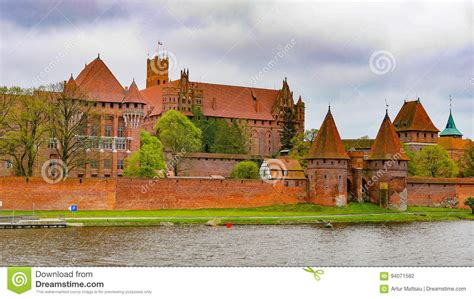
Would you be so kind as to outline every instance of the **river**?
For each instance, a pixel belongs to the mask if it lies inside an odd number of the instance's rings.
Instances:
[[[424,222],[379,224],[335,225],[333,229],[324,228],[318,225],[250,225],[234,226],[229,229],[225,227],[190,226],[130,227],[85,227],[58,229],[32,229],[0,230],[0,265],[61,266],[304,266],[308,265],[327,266],[473,266],[474,221],[453,221],[451,222]]]

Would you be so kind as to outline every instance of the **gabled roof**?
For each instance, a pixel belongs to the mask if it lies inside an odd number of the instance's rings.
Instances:
[[[124,90],[122,86],[102,60],[98,57],[87,65],[85,67],[76,78],[76,82],[81,89],[88,94],[89,97],[94,100],[108,102],[122,102],[124,95]]]
[[[414,101],[405,101],[402,107],[396,117],[393,123],[395,127],[397,132],[410,131],[417,131],[436,132],[440,131],[435,127],[426,111],[421,103],[419,99]]]
[[[375,140],[369,153],[368,160],[410,160],[406,154],[403,150],[403,147],[395,131],[395,129],[387,113],[386,113]]]
[[[203,90],[203,102],[202,111],[205,116],[248,119],[265,120],[273,120],[271,112],[272,107],[278,95],[279,90],[247,87],[196,82],[190,82],[194,88]],[[163,88],[168,87],[178,87],[180,80],[175,80],[163,85],[154,86],[140,91],[150,105],[154,107],[151,116],[162,114],[162,102]],[[259,109],[256,109],[256,101],[259,101]],[[212,104],[215,100],[215,105]]]
[[[141,103],[145,104],[147,103],[141,94],[134,80],[133,81],[129,88],[126,92],[125,96],[123,100],[124,103]]]
[[[323,159],[350,159],[345,150],[338,131],[330,109],[329,109],[327,114],[319,130],[315,139],[312,144],[307,158],[312,159],[316,158]]]
[[[448,119],[446,127],[440,134],[440,136],[457,136],[461,137],[463,136],[461,132],[457,129],[453,118],[452,115],[451,110],[450,109],[450,114]]]

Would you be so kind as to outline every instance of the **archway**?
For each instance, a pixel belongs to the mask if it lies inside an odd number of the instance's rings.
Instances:
[[[347,200],[350,201],[355,201],[353,200],[357,197],[356,196],[355,197],[352,191],[352,183],[350,179],[348,177],[347,179]]]
[[[368,186],[367,182],[363,177],[362,180],[362,195],[363,201],[367,202],[370,201],[369,194]]]

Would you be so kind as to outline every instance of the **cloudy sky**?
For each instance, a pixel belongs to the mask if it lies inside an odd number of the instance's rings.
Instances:
[[[473,138],[474,57],[473,6],[471,2],[443,3],[405,2],[375,3],[345,2],[260,2],[230,1],[208,2],[89,0],[78,1],[54,0],[0,0],[0,85],[38,86],[67,79],[72,72],[76,77],[86,63],[96,58],[98,52],[123,85],[129,85],[134,77],[141,89],[145,86],[147,53],[151,56],[158,50],[156,46],[158,39],[169,53],[171,64],[171,79],[177,79],[181,68],[189,68],[191,80],[224,84],[279,88],[285,76],[296,96],[301,95],[306,104],[306,128],[319,128],[330,102],[342,138],[374,137],[385,113],[385,98],[389,105],[389,112],[393,120],[404,100],[420,97],[437,128],[444,129],[449,112],[449,95],[453,97],[453,112],[458,128],[469,138]]]

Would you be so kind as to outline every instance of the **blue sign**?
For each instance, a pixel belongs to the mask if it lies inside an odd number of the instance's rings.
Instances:
[[[77,212],[78,208],[77,209],[77,205],[71,205],[70,207],[69,205],[69,210],[72,212]]]

